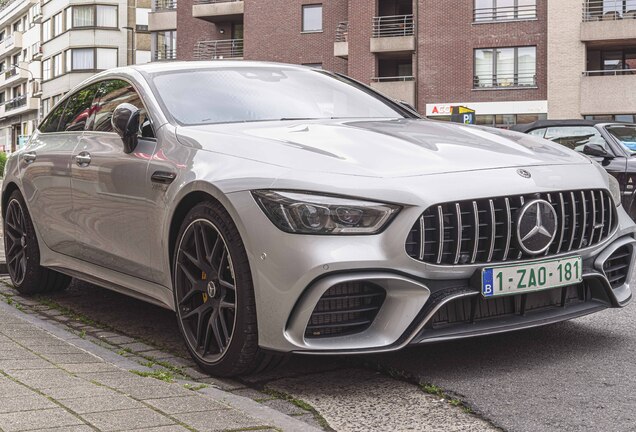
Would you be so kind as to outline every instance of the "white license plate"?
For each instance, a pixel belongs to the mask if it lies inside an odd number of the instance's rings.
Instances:
[[[582,262],[579,256],[568,258],[549,260],[513,265],[506,265],[482,269],[482,296],[487,297],[509,295],[542,290],[580,283],[582,279]]]

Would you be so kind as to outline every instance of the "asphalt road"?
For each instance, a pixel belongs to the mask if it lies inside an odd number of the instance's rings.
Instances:
[[[613,309],[565,323],[515,333],[421,346],[390,354],[356,357],[355,363],[377,364],[382,368],[402,374],[419,383],[432,383],[460,397],[467,405],[497,426],[510,431],[636,431],[636,306],[631,305],[621,310]],[[185,354],[173,313],[85,283],[74,283],[66,293],[56,295],[53,299],[64,305],[135,337],[142,338],[172,352]],[[263,381],[280,379],[302,370],[312,375],[307,384],[320,379],[320,374],[352,367],[351,358],[311,358],[295,355],[284,369],[253,379]]]

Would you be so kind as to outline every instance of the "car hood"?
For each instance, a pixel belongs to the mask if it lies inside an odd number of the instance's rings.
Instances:
[[[179,141],[188,146],[297,170],[375,177],[401,177],[467,171],[541,165],[590,164],[589,159],[559,145],[528,135],[491,128],[461,125],[427,120],[395,119],[375,120],[327,120],[255,122],[179,127],[177,133]]]

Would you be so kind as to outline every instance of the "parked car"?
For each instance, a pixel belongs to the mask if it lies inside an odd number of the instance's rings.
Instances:
[[[514,126],[512,130],[551,140],[584,154],[600,163],[604,168],[618,180],[621,190],[623,206],[631,217],[636,221],[636,124],[622,123],[618,122],[610,123],[602,121],[582,120],[541,120],[536,122]]]
[[[618,182],[586,157],[547,140],[508,131],[422,120],[399,104],[348,78],[307,67],[271,63],[225,62],[160,63],[116,69],[97,74],[66,95],[47,115],[25,148],[9,157],[2,193],[6,254],[11,278],[18,291],[28,294],[65,289],[72,276],[172,309],[191,355],[204,370],[217,375],[242,374],[275,364],[283,353],[348,354],[394,351],[412,345],[523,329],[553,323],[628,304],[631,295],[636,227],[621,206]]]

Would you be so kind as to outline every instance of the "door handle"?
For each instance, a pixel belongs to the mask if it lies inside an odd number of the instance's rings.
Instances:
[[[75,160],[78,166],[83,167],[84,167],[88,166],[91,162],[91,157],[89,153],[87,152],[81,152],[81,153],[75,156]]]
[[[152,175],[151,177],[151,181],[155,183],[164,184],[168,184],[172,183],[175,179],[176,178],[176,174],[172,172],[159,171],[155,171]]]
[[[31,163],[35,161],[37,156],[35,152],[33,151],[22,154],[23,160],[27,163]]]

